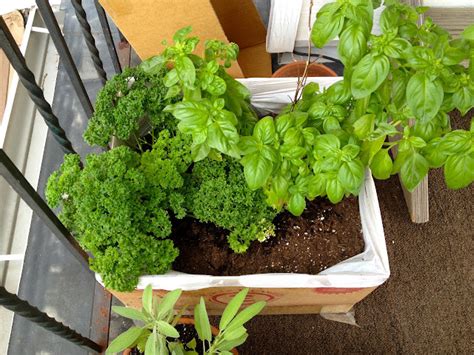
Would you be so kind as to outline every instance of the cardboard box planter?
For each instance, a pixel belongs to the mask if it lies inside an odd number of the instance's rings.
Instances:
[[[209,314],[220,315],[229,300],[243,287],[251,288],[246,300],[249,304],[262,299],[268,303],[262,314],[336,313],[345,313],[389,278],[390,271],[381,216],[374,181],[368,169],[359,196],[359,207],[365,248],[364,252],[337,264],[316,275],[288,273],[276,273],[230,276],[194,275],[171,271],[163,275],[141,276],[136,290],[132,292],[122,292],[110,291],[127,306],[140,307],[142,293],[145,286],[152,283],[156,296],[163,296],[170,290],[179,288],[184,291],[177,307],[189,306],[188,310],[192,311],[194,305],[199,302],[201,295],[205,298]],[[241,80],[252,92],[252,102],[259,110],[278,112],[288,101],[295,89],[296,78],[251,78]],[[322,87],[326,87],[342,78],[311,78],[307,80],[318,82]]]

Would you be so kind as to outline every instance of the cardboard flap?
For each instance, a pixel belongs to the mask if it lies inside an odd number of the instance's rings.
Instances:
[[[244,48],[250,47],[266,42],[266,31],[259,14],[252,0],[211,0],[212,6],[229,41],[235,42],[239,47]]]

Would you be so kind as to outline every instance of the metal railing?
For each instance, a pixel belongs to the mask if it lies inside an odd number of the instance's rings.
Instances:
[[[88,255],[79,245],[76,240],[56,216],[0,146],[0,174],[16,192],[42,220],[65,247],[81,264],[87,272],[91,272],[88,265]],[[27,65],[24,57],[20,51],[2,17],[0,15],[0,46],[14,69],[18,74],[20,80],[40,113],[53,136],[65,153],[76,153],[64,130],[61,126],[58,118],[53,112],[51,105],[46,101],[43,91],[37,83],[34,75]],[[102,346],[76,332],[8,291],[4,287],[0,287],[0,305],[52,332],[67,340],[93,352],[100,352],[104,350]],[[63,35],[48,0],[36,0],[37,6],[59,55],[59,56],[83,109],[89,119],[93,114],[93,108]],[[105,84],[107,77],[81,0],[71,0],[95,68],[101,82]],[[97,0],[94,0],[98,16],[115,72],[120,72],[121,68],[105,12]]]

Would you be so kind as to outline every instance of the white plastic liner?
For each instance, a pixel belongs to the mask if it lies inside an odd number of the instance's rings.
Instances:
[[[294,273],[274,273],[233,276],[217,276],[189,274],[173,271],[162,275],[142,276],[139,281],[137,289],[144,289],[150,283],[154,289],[173,290],[179,288],[183,290],[196,290],[205,288],[234,286],[260,288],[359,288],[374,287],[380,285],[387,280],[390,274],[389,264],[381,215],[374,182],[370,170],[367,170],[359,196],[359,206],[363,236],[365,247],[364,252],[337,264],[315,275]],[[252,78],[239,80],[252,91],[252,103],[260,109],[272,110],[276,112],[291,101],[296,85],[296,78]],[[308,78],[308,81],[318,82],[322,87],[326,87],[343,78],[337,77],[335,78]],[[101,283],[100,275],[96,274],[97,280]]]

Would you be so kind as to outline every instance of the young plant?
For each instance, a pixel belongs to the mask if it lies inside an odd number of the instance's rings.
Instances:
[[[161,55],[152,58],[142,63],[141,68],[149,73],[161,72],[165,68],[171,68],[164,77],[164,83],[168,90],[166,97],[171,98],[182,96],[182,100],[174,104],[168,105],[164,111],[172,113],[179,122],[178,127],[182,133],[190,134],[193,140],[192,151],[193,161],[200,161],[208,156],[218,159],[222,153],[237,158],[241,158],[237,145],[240,134],[249,132],[256,121],[256,116],[250,105],[250,94],[246,88],[226,73],[225,68],[230,67],[232,62],[236,60],[238,53],[238,46],[233,43],[228,44],[215,40],[206,41],[205,46],[204,57],[199,57],[193,53],[200,40],[196,37],[188,37],[192,27],[187,27],[178,31],[173,38],[174,44],[167,46]]]
[[[244,289],[234,296],[226,307],[220,321],[218,334],[213,336],[204,300],[201,296],[200,303],[194,309],[195,328],[198,334],[198,339],[193,339],[184,345],[180,339],[180,335],[176,328],[184,309],[175,316],[174,307],[181,294],[181,290],[175,290],[170,292],[160,301],[152,295],[152,288],[150,284],[144,290],[142,300],[143,305],[141,310],[116,306],[112,308],[114,312],[124,317],[141,322],[143,326],[134,326],[113,340],[107,349],[105,354],[111,354],[135,347],[146,355],[164,354],[189,355],[197,355],[199,350],[203,355],[230,355],[232,349],[243,344],[249,335],[243,325],[257,315],[264,307],[266,303],[262,301],[252,304],[239,312],[249,290]],[[197,349],[199,339],[203,348]]]

